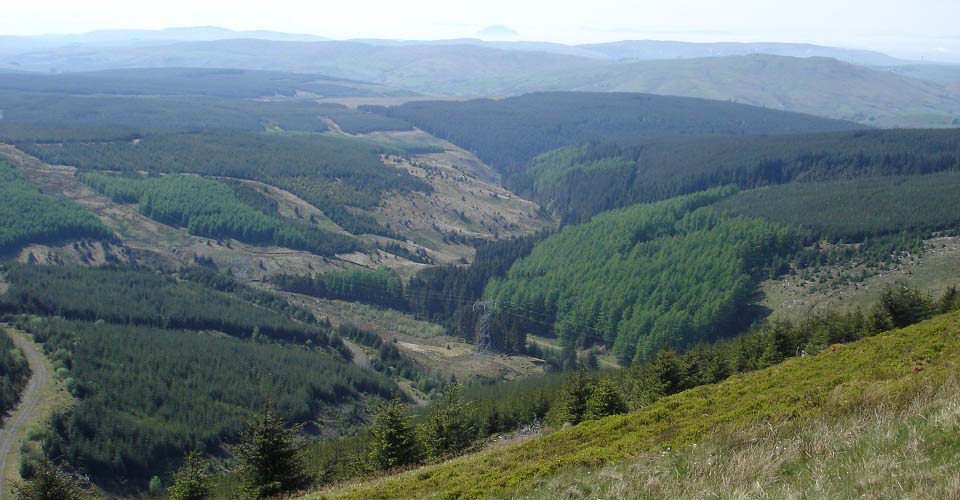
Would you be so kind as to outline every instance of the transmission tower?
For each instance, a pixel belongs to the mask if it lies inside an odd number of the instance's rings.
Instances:
[[[493,311],[490,302],[486,300],[481,300],[474,303],[473,307],[473,311],[479,314],[477,323],[476,340],[476,352],[479,354],[486,354],[492,350],[492,342],[490,330],[490,319]]]

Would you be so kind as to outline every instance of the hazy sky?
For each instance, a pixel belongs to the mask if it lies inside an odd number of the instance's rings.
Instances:
[[[487,0],[465,1],[443,0],[308,0],[276,0],[253,2],[209,0],[165,0],[159,3],[129,0],[7,1],[0,16],[0,34],[75,33],[101,29],[213,25],[237,29],[264,29],[315,34],[338,39],[364,37],[431,39],[471,36],[486,25],[506,25],[517,31],[523,39],[576,43],[648,38],[699,41],[798,41],[872,48],[902,54],[943,54],[960,58],[960,0],[793,0],[789,1],[737,0],[596,0],[572,2],[561,0]]]

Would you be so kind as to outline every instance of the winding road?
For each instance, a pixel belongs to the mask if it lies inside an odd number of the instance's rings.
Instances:
[[[0,498],[5,497],[10,490],[10,479],[19,479],[18,468],[19,445],[26,435],[30,425],[36,421],[40,415],[43,406],[45,388],[51,383],[48,363],[37,344],[28,339],[27,334],[4,328],[14,343],[24,354],[32,371],[31,377],[21,396],[21,400],[18,406],[3,422],[0,432]]]

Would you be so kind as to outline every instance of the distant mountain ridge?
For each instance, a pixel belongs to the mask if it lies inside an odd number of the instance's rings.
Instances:
[[[716,99],[847,120],[885,127],[948,127],[960,125],[960,71],[950,65],[914,65],[880,53],[803,44],[757,43],[726,43],[706,44],[654,41],[630,41],[577,46],[540,42],[465,39],[430,41],[377,40],[332,41],[298,40],[299,36],[264,32],[237,32],[215,28],[188,28],[174,30],[99,32],[79,36],[86,40],[104,40],[127,36],[146,36],[147,40],[16,49],[23,37],[0,38],[0,69],[50,73],[142,68],[227,68],[321,75],[368,82],[408,93],[455,97],[503,97],[543,91],[609,91],[637,92]],[[165,37],[194,37],[187,41],[167,41]]]

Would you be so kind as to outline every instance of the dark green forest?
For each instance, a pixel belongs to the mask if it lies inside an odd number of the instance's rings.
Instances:
[[[7,412],[13,409],[19,401],[21,392],[25,387],[31,374],[29,364],[21,351],[17,349],[6,331],[0,327],[0,423]]]
[[[112,232],[94,216],[72,202],[58,199],[42,194],[40,190],[31,184],[15,169],[4,162],[0,161],[0,245],[0,253],[9,253],[31,243],[54,243],[72,239],[92,239],[113,240]]]
[[[363,133],[375,130],[406,130],[411,126],[400,120],[351,109],[341,105],[303,100],[281,100],[271,101],[183,95],[148,95],[142,96],[120,95],[71,95],[0,90],[0,108],[5,111],[0,125],[0,140],[16,143],[51,143],[85,141],[122,141],[145,137],[152,134],[178,132],[184,133],[219,130],[261,132],[269,131],[322,132],[330,129],[324,118],[333,119],[343,130],[352,133]],[[5,79],[0,76],[0,87]]]
[[[323,324],[294,321],[262,299],[258,303],[248,302],[237,296],[201,285],[198,281],[181,281],[151,271],[121,268],[54,267],[10,264],[4,274],[11,287],[0,299],[7,307],[25,313],[62,316],[66,318],[87,321],[103,320],[110,323],[153,326],[165,328],[204,330],[217,330],[236,337],[247,338],[262,336],[292,342],[310,342],[318,346],[328,346],[337,351],[344,350],[338,338],[329,336],[329,327]],[[311,316],[300,314],[301,319],[312,320]]]
[[[534,159],[526,169],[507,180],[514,190],[531,197],[558,214],[566,222],[583,222],[600,212],[641,202],[651,202],[730,183],[746,188],[786,183],[887,175],[910,175],[960,169],[960,130],[880,130],[815,134],[760,136],[664,138],[595,142],[552,151]]]
[[[406,310],[403,284],[397,272],[384,268],[374,270],[354,270],[329,272],[313,276],[282,275],[273,278],[272,282],[279,288],[288,291],[323,298],[362,302],[377,306],[401,310]]]
[[[741,216],[758,217],[785,224],[807,228],[818,237],[832,242],[865,243],[861,248],[861,253],[879,261],[892,253],[907,250],[916,252],[922,249],[922,240],[928,238],[935,231],[955,232],[960,230],[960,212],[956,209],[960,190],[960,172],[945,172],[926,175],[881,177],[839,181],[785,184],[741,192],[718,203],[717,208],[725,213]]]
[[[31,319],[21,324],[39,340],[57,367],[66,369],[65,383],[79,400],[74,405],[56,414],[42,437],[47,455],[77,465],[101,484],[119,486],[126,477],[142,489],[152,475],[171,470],[191,448],[217,455],[224,444],[235,442],[249,417],[270,402],[275,411],[293,423],[306,423],[318,418],[348,418],[352,406],[367,396],[390,397],[398,388],[383,376],[354,366],[336,357],[309,348],[256,343],[208,333],[53,319]]]
[[[213,238],[233,238],[246,243],[281,246],[328,256],[356,251],[362,248],[361,243],[351,236],[320,229],[303,221],[285,219],[275,214],[263,213],[269,207],[262,198],[253,199],[253,194],[214,180],[190,175],[169,175],[145,178],[87,173],[80,175],[80,180],[116,202],[137,202],[143,215],[169,225],[186,228],[191,234]],[[243,201],[252,201],[253,206]]]
[[[481,99],[466,101],[417,101],[391,107],[366,106],[361,109],[408,121],[417,127],[474,152],[484,161],[502,173],[509,175],[515,173],[537,155],[560,147],[594,141],[642,136],[655,137],[720,134],[732,135],[801,133],[865,129],[859,124],[726,102],[683,97],[622,93],[548,92],[529,94],[497,100]]]
[[[513,340],[506,343],[523,349],[526,333],[560,337],[565,344],[587,347],[596,344],[608,344],[623,363],[651,356],[663,343],[679,347],[744,330],[751,319],[747,306],[759,280],[784,265],[787,257],[799,249],[803,241],[799,232],[785,226],[753,218],[730,218],[707,206],[734,193],[734,188],[719,188],[701,193],[598,215],[590,223],[568,227],[535,246],[530,255],[516,262],[504,278],[491,280],[484,295],[495,303],[498,334]]]

